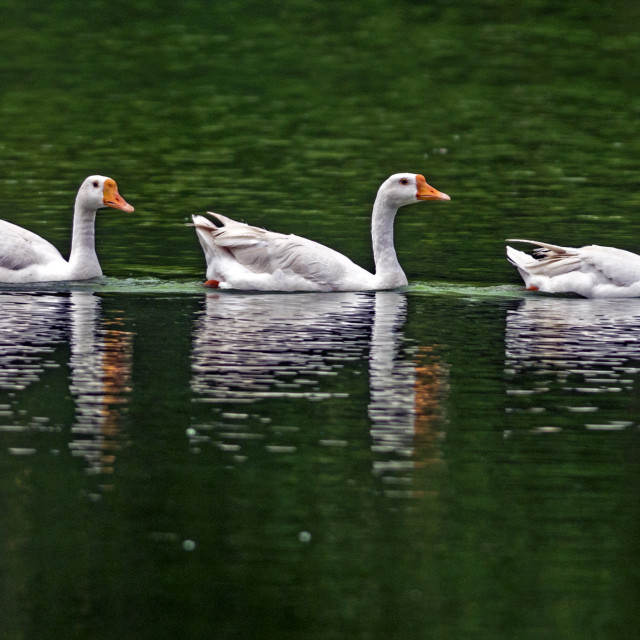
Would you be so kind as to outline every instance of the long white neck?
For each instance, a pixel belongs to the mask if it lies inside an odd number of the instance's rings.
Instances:
[[[102,272],[95,249],[95,224],[96,210],[85,206],[76,198],[74,212],[72,242],[69,260],[70,270],[74,278],[89,278],[101,276]]]
[[[376,269],[375,276],[378,288],[392,288],[407,285],[407,279],[398,261],[394,245],[394,221],[398,207],[388,202],[384,193],[378,192],[373,208],[371,229],[374,259]]]

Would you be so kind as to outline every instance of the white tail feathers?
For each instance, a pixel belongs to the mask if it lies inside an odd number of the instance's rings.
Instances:
[[[576,250],[569,248],[538,241],[534,241],[523,239],[507,239],[506,242],[514,242],[530,244],[540,247],[559,254],[565,254],[574,252]]]
[[[541,255],[532,256],[507,246],[507,256],[510,262],[522,271],[530,275],[543,275],[551,278],[580,269],[581,261],[578,250],[542,242],[526,240],[511,239],[506,242],[521,242],[531,244],[542,248]]]

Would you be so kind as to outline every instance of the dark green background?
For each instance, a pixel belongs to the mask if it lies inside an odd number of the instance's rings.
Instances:
[[[74,287],[10,289],[0,295],[0,637],[4,640],[61,638],[226,638],[624,639],[638,635],[639,481],[638,407],[640,302],[597,303],[566,300],[548,308],[523,296],[516,271],[504,260],[504,238],[516,236],[577,245],[595,242],[639,251],[638,149],[640,10],[635,2],[319,2],[5,2],[0,7],[0,217],[32,229],[68,251],[73,200],[79,183],[92,172],[113,176],[136,213],[103,210],[98,217],[98,249],[106,280]],[[369,211],[380,182],[396,171],[418,171],[453,201],[404,208],[396,221],[396,247],[411,284],[406,292],[340,296],[209,294],[200,289],[205,263],[188,216],[209,209],[277,231],[298,233],[330,245],[370,269]]]

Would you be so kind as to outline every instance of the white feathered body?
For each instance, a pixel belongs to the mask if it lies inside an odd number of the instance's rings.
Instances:
[[[76,259],[68,262],[50,242],[30,231],[6,221],[0,220],[0,282],[9,283],[21,283],[55,281],[80,280],[102,276],[102,271],[94,251],[83,260]]]
[[[398,261],[393,242],[394,221],[399,208],[417,202],[429,200],[450,200],[449,196],[431,187],[421,174],[399,173],[389,177],[379,188],[373,206],[371,221],[371,233],[375,274],[370,273],[340,253],[316,242],[298,236],[275,233],[232,220],[222,215],[209,212],[222,226],[217,225],[202,216],[193,216],[193,222],[207,262],[207,285],[227,289],[275,291],[353,291],[391,289],[407,285],[407,279]]]
[[[69,260],[65,260],[58,250],[49,242],[35,233],[7,221],[0,220],[0,283],[24,283],[81,280],[102,276],[102,272],[95,249],[95,223],[96,213],[99,208],[109,207],[131,212],[135,209],[119,195],[115,181],[105,176],[95,175],[87,177],[80,187],[75,201],[71,248]]]
[[[203,216],[195,215],[193,219],[199,241],[204,251],[207,265],[206,279],[219,281],[221,288],[270,291],[352,291],[375,288],[375,277],[342,254],[317,242],[291,234],[287,235],[262,229],[232,220],[219,214],[212,214],[225,226],[219,227]]]
[[[526,240],[508,240],[508,242],[523,242],[539,247],[539,257],[535,257],[507,246],[507,256],[510,262],[516,266],[527,288],[548,293],[574,293],[589,298],[640,297],[640,255],[621,249],[592,245],[579,248],[564,247],[541,242]]]

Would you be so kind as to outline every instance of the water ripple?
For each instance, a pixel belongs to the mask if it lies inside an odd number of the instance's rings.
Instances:
[[[69,302],[67,296],[46,295],[24,296],[17,294],[5,293],[0,295],[0,389],[17,391],[25,389],[39,379],[46,369],[60,366],[54,355],[57,345],[65,341],[65,317],[68,310]]]
[[[212,438],[221,450],[233,455],[236,462],[246,460],[246,443],[258,443],[268,454],[291,455],[305,439],[305,416],[312,410],[310,402],[329,402],[319,409],[331,417],[324,429],[310,435],[321,448],[344,449],[359,432],[344,431],[344,424],[353,424],[354,416],[341,420],[341,415],[353,402],[340,402],[354,394],[366,394],[373,473],[382,478],[388,492],[410,496],[409,482],[419,454],[425,462],[439,459],[438,446],[442,413],[440,402],[446,387],[447,372],[431,345],[408,345],[402,331],[406,312],[406,295],[398,292],[379,292],[375,294],[354,293],[285,295],[281,294],[210,294],[195,325],[192,346],[192,386],[196,403],[213,405],[210,415],[204,413],[188,435],[195,450]],[[268,402],[267,412],[259,404]]]
[[[116,318],[105,320],[102,315],[100,298],[89,291],[76,290],[71,292],[49,293],[4,292],[0,295],[0,432],[6,435],[7,450],[14,455],[37,452],[37,447],[24,446],[25,441],[41,444],[33,435],[45,431],[59,431],[63,428],[52,418],[70,397],[76,410],[70,430],[68,445],[72,455],[85,459],[88,470],[94,473],[110,473],[119,444],[119,425],[122,410],[127,401],[132,355],[132,335],[120,328]],[[61,370],[56,376],[56,383],[50,384],[46,374],[51,369]],[[37,384],[37,394],[30,389]],[[58,385],[62,378],[64,387]]]
[[[336,375],[344,364],[359,360],[368,347],[370,337],[368,327],[373,310],[373,297],[365,294],[346,293],[342,294],[315,294],[293,295],[279,294],[247,295],[211,294],[206,297],[205,310],[197,321],[194,333],[192,360],[192,389],[209,402],[239,402],[250,403],[269,398],[303,397],[311,400],[346,395],[341,391],[323,391],[320,384],[323,378]]]
[[[505,371],[507,378],[508,413],[547,414],[545,420],[558,423],[558,409],[572,415],[589,414],[589,420],[583,424],[588,429],[616,430],[632,426],[632,421],[616,419],[607,409],[609,395],[629,390],[639,382],[640,342],[640,300],[596,300],[532,297],[524,300],[517,309],[508,312],[505,333]]]

